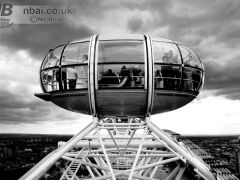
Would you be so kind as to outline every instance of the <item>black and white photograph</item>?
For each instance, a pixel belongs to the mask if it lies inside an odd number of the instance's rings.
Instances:
[[[160,180],[240,180],[240,0],[118,0],[0,0],[0,179],[15,180]]]

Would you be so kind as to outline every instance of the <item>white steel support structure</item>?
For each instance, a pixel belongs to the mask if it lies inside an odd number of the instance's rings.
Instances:
[[[206,180],[216,180],[216,179],[206,165],[193,156],[191,152],[175,139],[152,123],[149,118],[142,119],[138,118],[128,118],[128,122],[125,123],[121,122],[121,118],[112,118],[101,118],[103,119],[93,118],[94,121],[67,142],[59,142],[59,148],[47,156],[22,177],[20,180],[34,180],[39,179],[49,172],[50,167],[58,160],[62,165],[60,180],[77,180],[81,179],[100,180],[106,179],[109,180],[125,179],[154,180],[161,179],[170,180],[193,179],[199,179],[199,177]]]

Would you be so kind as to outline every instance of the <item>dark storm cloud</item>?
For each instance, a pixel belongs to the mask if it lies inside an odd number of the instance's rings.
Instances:
[[[38,5],[55,4],[61,6],[68,6],[72,7],[76,10],[75,17],[80,17],[105,18],[103,14],[106,12],[126,8],[132,11],[136,10],[147,11],[154,15],[152,22],[143,27],[143,23],[144,17],[135,17],[129,16],[126,24],[129,30],[134,33],[138,32],[142,29],[150,32],[160,27],[168,27],[168,37],[175,40],[189,44],[195,47],[198,47],[199,43],[206,38],[210,37],[214,37],[216,43],[223,42],[230,46],[235,46],[239,45],[240,37],[240,25],[239,21],[240,17],[240,3],[237,1],[227,1],[221,0],[205,2],[200,0],[194,1],[187,0],[177,1],[157,1],[153,0],[143,1],[123,1],[112,3],[112,1],[80,0],[82,1],[73,0],[69,1],[58,1],[54,0],[48,1],[33,1],[26,0],[22,1],[14,1],[14,4],[29,5],[29,4]],[[60,43],[66,42],[69,40],[87,36],[98,31],[88,28],[88,23],[79,28],[73,28],[73,26],[62,24],[58,26],[40,25],[32,27],[19,27],[7,34],[3,40],[5,42],[9,40],[10,45],[18,44],[36,54],[40,51],[44,52],[51,47]],[[33,49],[29,48],[31,41],[33,44]],[[26,34],[31,34],[31,37],[26,37]],[[41,37],[34,40],[33,38],[35,37]],[[51,39],[46,43],[47,38]],[[122,14],[122,16],[127,16],[127,14]],[[154,34],[161,36],[161,31],[159,34]],[[195,36],[190,39],[189,36]],[[16,38],[16,42],[12,41]],[[34,42],[38,40],[39,42]]]
[[[210,37],[214,37],[217,44],[219,42],[230,43],[227,45],[234,45],[234,39],[237,38],[239,39],[240,37],[236,37],[236,33],[232,34],[232,30],[233,31],[240,28],[239,24],[234,23],[239,20],[240,14],[239,10],[240,6],[240,3],[236,1],[222,1],[211,1],[207,3],[204,1],[182,1],[186,3],[181,4],[182,8],[177,12],[175,12],[170,8],[163,12],[165,13],[160,12],[163,19],[158,23],[169,27],[169,36],[175,38],[180,41],[187,41],[192,44],[197,45],[205,38]],[[185,38],[187,34],[200,36],[202,38],[196,41],[192,40],[192,41]],[[174,3],[171,4],[174,5]],[[186,10],[186,12],[183,11]]]
[[[54,105],[53,103],[44,101],[39,99],[32,94],[28,94],[27,92],[24,96],[16,94],[1,90],[0,93],[0,100],[1,98],[0,105],[0,124],[15,124],[28,123],[32,124],[33,123],[37,123],[45,121],[56,121],[56,120],[60,122],[67,119],[69,120],[74,119],[78,116],[80,117],[81,116],[77,114],[73,117],[69,116],[69,113],[66,113],[66,110],[61,109]],[[32,96],[32,100],[27,100],[27,99]]]
[[[86,37],[90,35],[92,31],[87,27],[73,28],[64,24],[50,25],[45,24],[43,25],[18,25],[20,26],[15,25],[6,31],[1,33],[0,40],[2,45],[9,47],[13,51],[23,49],[21,50],[26,50],[30,52],[32,56],[42,59],[44,55],[48,50],[57,46],[61,44],[66,43],[71,40],[78,39],[84,37]]]
[[[211,62],[206,62],[205,65],[206,76],[205,85],[204,89],[211,90],[217,90],[216,95],[223,95],[228,98],[233,99],[240,99],[240,63],[237,64],[236,62],[232,61],[232,62],[225,65],[221,65],[213,61]]]
[[[129,29],[133,32],[137,32],[141,27],[143,24],[143,23],[142,19],[141,19],[137,17],[134,17],[129,20],[127,25]]]
[[[9,2],[15,5],[35,5],[50,6],[58,8],[65,7],[70,7],[73,11],[73,15],[67,15],[65,22],[58,24],[54,24],[22,25],[16,26],[18,25],[11,26],[0,33],[0,37],[1,45],[7,46],[13,50],[17,50],[22,49],[29,51],[31,55],[41,59],[45,53],[51,48],[71,40],[79,39],[90,36],[93,32],[97,32],[97,30],[92,30],[88,24],[76,24],[77,17],[85,17],[101,18],[103,13],[108,10],[115,5],[108,5],[105,1],[85,0],[77,1],[79,0],[63,1],[54,0],[46,1],[29,0],[25,0],[19,1],[13,0]],[[74,20],[68,17],[76,17]]]
[[[168,33],[170,38],[172,38],[178,41],[187,41],[187,43],[197,45],[199,44],[201,40],[210,36],[214,36],[216,38],[216,42],[226,42],[230,45],[235,45],[239,43],[240,38],[238,29],[240,28],[240,22],[239,24],[240,14],[240,3],[237,1],[226,1],[222,0],[210,1],[204,1],[200,0],[194,1],[187,0],[177,1],[158,1],[151,0],[147,1],[142,1],[138,2],[130,1],[125,1],[121,3],[124,7],[134,10],[138,9],[139,10],[148,11],[156,15],[152,22],[149,26],[149,31],[152,31],[152,29],[160,27],[168,27],[169,29]],[[196,41],[187,39],[184,37],[188,34],[201,36],[201,38]]]

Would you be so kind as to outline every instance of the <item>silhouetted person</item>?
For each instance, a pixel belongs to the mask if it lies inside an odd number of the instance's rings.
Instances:
[[[170,86],[170,81],[169,79],[171,71],[171,67],[168,66],[170,65],[162,65],[161,67],[161,71],[163,79],[163,84],[164,88],[169,88]],[[163,63],[168,63],[167,61],[168,57],[166,56],[164,56],[162,57]]]
[[[87,63],[88,61],[88,55],[83,55],[82,58],[82,63]]]
[[[193,90],[196,91],[198,90],[200,81],[201,81],[201,72],[198,71],[200,70],[193,70],[192,74],[193,86]]]
[[[69,89],[75,89],[76,87],[76,83],[78,76],[75,68],[73,67],[69,67],[67,70],[68,74],[69,84]]]
[[[108,76],[107,81],[108,84],[118,84],[119,82],[117,77],[115,73],[112,72],[112,69],[108,69],[106,76]]]
[[[191,68],[184,68],[183,73],[184,84],[182,85],[184,85],[184,89],[187,90],[193,90],[193,86],[192,75],[193,69]]]
[[[178,56],[174,55],[173,50],[169,50],[168,54],[167,52],[168,63],[175,64],[173,63],[178,63],[177,57]]]
[[[155,88],[162,88],[163,86],[162,75],[160,70],[159,69],[156,71],[155,78]]]
[[[164,63],[170,64],[170,65],[162,67],[162,75],[164,78],[164,88],[171,89],[175,89],[179,87],[179,80],[176,78],[179,78],[179,68],[173,64],[179,63],[178,62],[178,60],[177,55],[174,55],[173,50],[169,50],[169,52],[165,53],[165,54],[162,58]]]
[[[56,72],[56,80],[59,84],[59,90],[67,89],[67,76],[66,69],[67,68],[63,67],[61,69],[59,68]],[[66,65],[65,61],[65,57],[63,55],[61,65]]]
[[[119,74],[120,78],[121,77],[120,81],[121,79],[121,82],[118,87],[133,87],[134,85],[133,73],[132,69],[126,68],[126,66],[122,66],[121,70]]]
[[[67,89],[67,74],[65,66],[64,68],[63,66],[61,70],[63,71],[61,71],[62,73],[61,72],[62,76],[63,88],[66,89]],[[63,55],[61,65],[64,66],[62,65],[66,65],[65,59],[65,55],[64,57]]]
[[[119,82],[118,78],[116,74],[112,72],[112,69],[108,69],[107,71],[102,74],[101,79],[99,82],[100,85],[110,85],[119,84]]]
[[[66,72],[65,68],[60,69],[62,70],[58,69],[56,72],[56,80],[59,84],[59,90],[67,89],[67,84],[66,80],[67,76],[66,78]]]

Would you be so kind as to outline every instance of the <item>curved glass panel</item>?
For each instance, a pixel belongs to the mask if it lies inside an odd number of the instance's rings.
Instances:
[[[58,67],[53,69],[47,70],[42,71],[41,74],[41,78],[43,86],[46,92],[54,91],[59,90],[59,80],[58,78],[60,77],[57,77],[57,73],[55,73],[59,71]]]
[[[63,55],[62,65],[79,64],[83,64],[88,63],[88,58],[89,42],[84,42],[80,43],[68,44],[65,49]]]
[[[155,64],[155,73],[154,84],[156,89],[160,88],[169,89],[179,89],[181,77],[181,67],[172,65],[165,65]]]
[[[60,46],[49,52],[45,58],[41,69],[44,69],[57,66],[59,65],[60,61],[61,54],[64,46]]]
[[[98,65],[98,82],[99,88],[109,88],[107,87],[116,88],[143,88],[144,84],[144,64],[139,65],[133,64],[124,64],[126,65],[120,64],[110,64],[112,65],[106,64],[107,65],[100,64],[102,65]]]
[[[201,65],[200,61],[198,57],[195,53],[194,51],[187,47],[182,45],[179,45],[179,49],[180,48],[183,60],[183,64],[195,67],[202,68]]]
[[[57,47],[57,48],[49,52],[45,58],[42,67],[41,76],[41,80],[44,88],[47,92],[61,90],[65,90],[84,89],[88,88],[88,54],[89,42],[82,42],[80,43],[70,44],[66,46],[63,55],[61,63],[62,67],[59,68],[61,55],[64,46]],[[43,70],[52,67],[57,67],[49,70]],[[72,64],[80,64],[73,66],[68,66]]]
[[[139,62],[144,63],[144,52],[143,41],[99,41],[98,48],[98,63],[115,62]]]
[[[177,64],[181,64],[181,58],[180,53],[176,45],[172,43],[168,43],[162,42],[153,41],[152,43],[154,55],[154,62],[157,63],[162,63]]]

